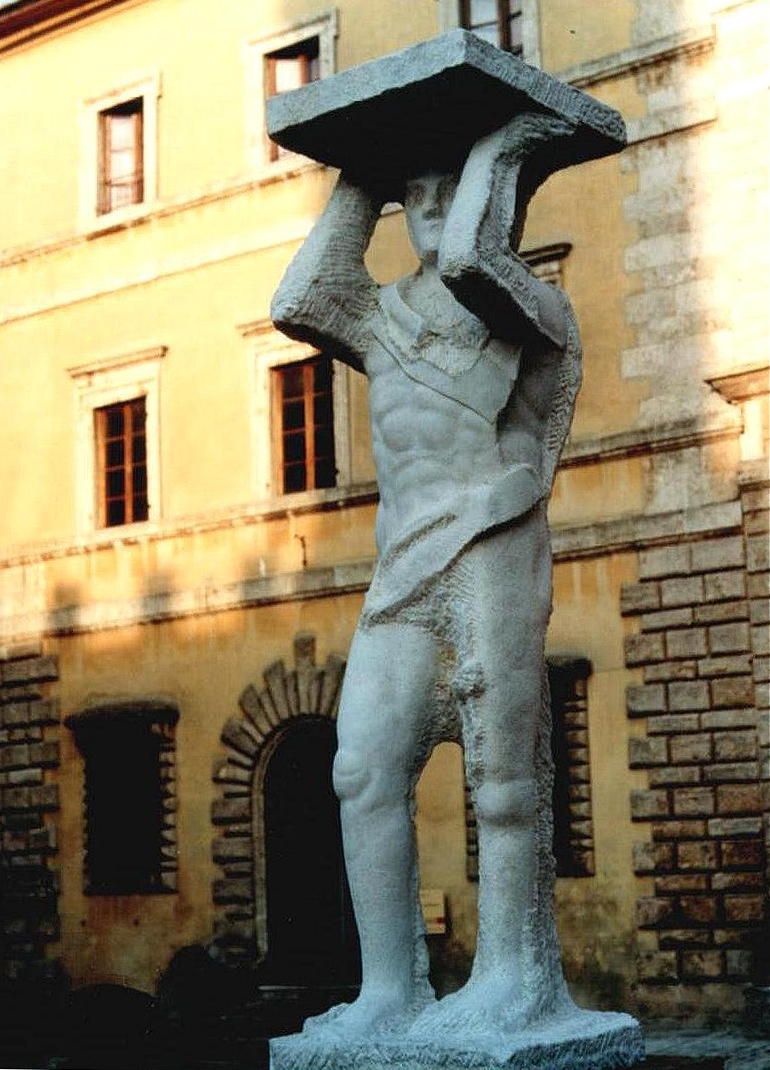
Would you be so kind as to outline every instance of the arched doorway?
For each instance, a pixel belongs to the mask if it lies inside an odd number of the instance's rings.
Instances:
[[[260,971],[263,979],[276,983],[309,985],[354,983],[360,979],[360,958],[358,940],[343,860],[338,802],[332,788],[332,763],[336,748],[336,723],[326,717],[300,716],[285,724],[264,770],[263,803],[268,955]]]

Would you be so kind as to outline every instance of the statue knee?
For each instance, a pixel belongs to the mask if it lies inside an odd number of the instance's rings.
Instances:
[[[335,793],[340,802],[349,802],[361,796],[364,792],[371,780],[371,774],[370,767],[362,755],[353,750],[340,748],[337,752],[333,765],[333,785]]]
[[[515,826],[530,827],[534,824],[536,813],[537,790],[535,779],[526,778],[505,780],[487,781],[480,785],[475,794],[475,806],[479,823],[501,827]]]

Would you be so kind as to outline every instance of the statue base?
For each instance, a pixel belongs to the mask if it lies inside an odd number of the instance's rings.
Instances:
[[[520,1034],[496,1035],[469,1032],[465,1043],[418,1038],[410,1039],[402,1033],[382,1034],[360,1042],[320,1035],[322,1030],[271,1039],[270,1044],[270,1070],[614,1070],[621,1067],[630,1067],[644,1059],[644,1040],[639,1024],[629,1015],[611,1012],[580,1011],[538,1025]]]

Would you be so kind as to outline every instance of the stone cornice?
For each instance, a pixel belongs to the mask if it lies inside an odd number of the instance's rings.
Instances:
[[[557,77],[579,88],[632,73],[642,68],[671,60],[679,57],[713,49],[716,38],[715,27],[710,23],[684,29],[676,33],[569,68],[558,73]]]
[[[222,584],[210,583],[198,587],[108,602],[96,602],[50,610],[0,617],[0,640],[7,642],[35,636],[79,634],[172,620],[264,605],[350,594],[363,594],[370,582],[375,562],[371,559],[321,568],[282,573]],[[637,551],[643,547],[693,540],[706,536],[731,534],[741,530],[742,515],[740,501],[729,501],[685,510],[599,522],[587,525],[557,526],[551,531],[555,562]]]
[[[125,2],[125,0],[20,0],[0,10],[0,51],[4,51],[39,37],[46,33],[66,26],[73,22]]]
[[[645,454],[679,450],[725,438],[734,438],[740,436],[742,425],[739,413],[728,412],[717,417],[690,419],[672,424],[656,425],[593,439],[581,439],[567,443],[560,461],[560,467],[574,467]]]

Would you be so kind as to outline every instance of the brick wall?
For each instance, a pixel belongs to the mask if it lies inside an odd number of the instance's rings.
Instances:
[[[58,787],[53,780],[59,764],[59,745],[57,739],[59,720],[58,702],[50,695],[58,674],[55,658],[43,656],[40,647],[28,645],[0,649],[0,832],[3,838],[0,859],[0,979],[12,980],[24,974],[25,970],[46,958],[46,946],[59,940],[58,871],[54,865],[57,852],[57,828],[54,816],[59,804]]]
[[[621,612],[638,620],[639,631],[626,637],[626,664],[641,669],[643,681],[627,688],[628,716],[646,719],[646,735],[629,740],[630,767],[647,770],[648,788],[631,792],[632,819],[648,826],[648,837],[635,846],[635,873],[651,878],[651,890],[637,901],[637,925],[653,937],[643,941],[639,964],[640,1000],[660,1009],[667,997],[654,987],[671,983],[741,985],[755,976],[754,949],[761,945],[766,915],[766,857],[764,816],[767,809],[765,740],[756,703],[757,643],[765,642],[750,614],[756,613],[754,572],[747,572],[747,542],[739,535],[654,548],[640,553],[640,582],[623,587]],[[749,539],[749,560],[755,552]]]

